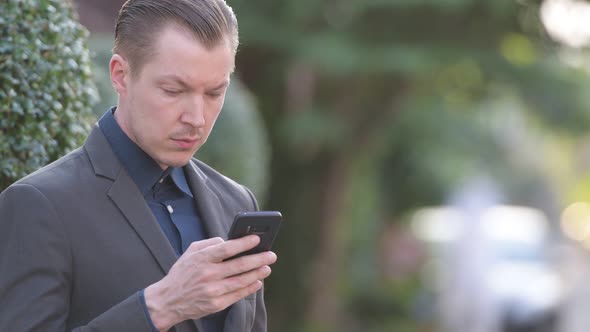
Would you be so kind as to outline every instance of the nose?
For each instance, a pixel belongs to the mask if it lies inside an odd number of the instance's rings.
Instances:
[[[203,96],[198,95],[191,98],[185,109],[182,113],[180,120],[184,123],[191,125],[193,127],[200,127],[204,126],[205,122],[205,118],[204,116],[205,112],[204,101]]]

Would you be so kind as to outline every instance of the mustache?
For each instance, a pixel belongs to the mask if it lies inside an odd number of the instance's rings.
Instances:
[[[178,139],[195,138],[200,139],[202,135],[201,134],[201,130],[198,129],[200,128],[190,127],[185,127],[183,128],[178,130],[172,133],[170,136],[173,139]]]

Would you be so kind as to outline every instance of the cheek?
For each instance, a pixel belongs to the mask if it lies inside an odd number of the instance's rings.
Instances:
[[[214,123],[220,114],[224,105],[225,97],[224,97],[219,100],[215,102],[213,102],[211,106],[208,108],[212,111],[208,112],[208,113],[210,121]]]
[[[144,86],[135,85],[131,92],[129,101],[131,112],[129,112],[128,127],[134,136],[144,148],[155,147],[160,145],[162,141],[166,138],[174,120],[170,118],[173,108],[168,105],[155,90]]]
[[[208,132],[210,133],[221,112],[221,106],[218,106],[218,108],[213,110],[213,111],[207,113],[206,116],[206,122],[208,125]]]
[[[171,127],[173,127],[177,120],[176,113],[178,106],[176,103],[172,103],[157,96],[153,95],[145,98],[145,105],[143,105],[141,113],[143,118],[141,120],[148,123],[149,129],[151,129],[153,134],[164,133]]]

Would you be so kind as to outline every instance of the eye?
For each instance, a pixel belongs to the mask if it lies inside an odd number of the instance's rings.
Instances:
[[[208,92],[207,95],[208,96],[212,98],[217,98],[222,96],[223,94],[223,92],[216,91],[214,92]]]
[[[182,93],[182,90],[168,89],[162,88],[163,92],[168,95],[171,96],[176,96]]]

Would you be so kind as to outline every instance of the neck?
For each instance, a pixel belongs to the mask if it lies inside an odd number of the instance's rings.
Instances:
[[[140,148],[145,152],[147,153],[141,146],[138,142],[135,136],[135,135],[132,134],[127,125],[127,122],[123,119],[124,117],[125,109],[124,109],[119,105],[118,105],[115,112],[114,111],[114,116],[115,120],[121,129],[125,134],[130,139]],[[169,166],[162,164],[154,159],[154,160],[162,170],[166,170]]]

